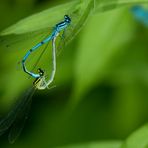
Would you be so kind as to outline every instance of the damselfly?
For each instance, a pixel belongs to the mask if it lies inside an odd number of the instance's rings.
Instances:
[[[40,42],[31,48],[25,55],[22,60],[22,65],[24,72],[25,72],[34,78],[39,78],[40,76],[40,74],[38,73],[34,73],[28,70],[26,67],[25,63],[31,53],[38,49],[38,48],[44,44],[46,44],[50,41],[54,39],[58,36],[61,31],[65,31],[66,27],[67,28],[71,21],[70,17],[67,15],[64,16],[64,21],[61,22],[55,25],[55,27],[53,29],[52,33],[49,35],[44,39]],[[54,54],[53,52],[52,54]]]
[[[134,8],[133,6],[131,10],[135,18],[146,26],[148,26],[148,10],[144,8],[141,6],[134,6]]]

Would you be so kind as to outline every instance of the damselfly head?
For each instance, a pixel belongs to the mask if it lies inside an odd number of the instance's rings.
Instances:
[[[69,24],[71,21],[70,17],[67,15],[64,16],[65,22],[67,22]]]
[[[47,76],[44,75],[36,79],[35,80],[33,83],[34,87],[37,89],[42,90],[48,88],[48,86],[46,82],[46,78],[45,77]]]
[[[40,68],[38,68],[38,72],[40,76],[43,76],[44,75],[44,71]]]

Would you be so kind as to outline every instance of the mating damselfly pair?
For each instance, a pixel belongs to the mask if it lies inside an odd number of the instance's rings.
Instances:
[[[22,67],[24,72],[31,76],[31,77],[35,79],[33,83],[33,86],[19,99],[17,104],[14,107],[0,122],[0,135],[2,135],[7,131],[9,130],[8,139],[10,143],[14,143],[17,138],[20,134],[24,126],[26,120],[28,116],[29,109],[31,105],[32,96],[36,89],[46,89],[53,81],[55,76],[56,70],[56,41],[59,36],[62,38],[64,37],[67,27],[69,26],[71,22],[71,18],[67,15],[65,15],[64,18],[64,20],[56,24],[53,28],[51,33],[38,43],[29,50],[27,52],[21,61]],[[51,40],[52,44],[52,69],[51,74],[45,73],[45,71],[40,67],[37,68],[38,72],[37,73],[33,72],[27,68],[26,64],[29,56],[34,52],[44,45],[42,44],[46,44],[41,55],[40,56],[37,62],[39,62],[40,59],[42,55],[47,48],[48,45]],[[48,75],[50,75],[48,79],[46,79],[47,74]],[[34,65],[36,66],[37,64],[35,63]],[[34,69],[34,67],[31,68]],[[61,33],[62,31],[62,35]]]

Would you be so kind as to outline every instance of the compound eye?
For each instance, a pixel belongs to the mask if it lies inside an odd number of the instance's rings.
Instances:
[[[44,75],[44,71],[40,68],[38,68],[38,71],[41,77],[42,76]]]
[[[66,22],[69,23],[71,22],[71,20],[69,16],[67,15],[64,16]]]
[[[67,19],[68,19],[68,15],[65,15],[64,18]]]

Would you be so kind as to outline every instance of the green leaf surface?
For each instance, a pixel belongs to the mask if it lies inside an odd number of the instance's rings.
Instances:
[[[73,22],[75,26],[79,25],[80,26],[77,28],[76,28],[78,31],[81,25],[82,27],[89,14],[91,14],[91,12],[93,9],[95,13],[96,12],[104,11],[112,9],[117,8],[120,6],[128,5],[133,4],[143,4],[147,2],[148,2],[147,0],[140,0],[142,1],[134,0],[109,0],[111,1],[105,0],[102,1],[98,0],[84,0],[86,1],[80,0],[73,0],[64,4],[61,4],[55,7],[51,8],[35,14],[19,21],[19,22],[6,29],[3,31],[2,31],[1,35],[16,34],[20,34],[38,30],[47,28],[52,27],[62,18],[63,18],[63,15],[68,14],[73,15],[75,12],[75,21],[73,21]],[[81,18],[85,16],[85,20]],[[84,22],[80,21],[80,22],[76,20],[84,20],[82,21]],[[77,12],[79,8],[79,13]]]
[[[107,10],[118,8],[122,6],[132,5],[145,4],[148,2],[148,0],[100,0],[102,1],[98,0],[94,0],[94,7],[95,5],[94,9],[95,7],[94,11],[95,10],[94,12],[106,11]]]
[[[110,62],[110,61],[114,56],[121,48],[124,44],[128,43],[129,41],[133,36],[134,31],[134,27],[131,25],[134,25],[127,9],[123,8],[124,9],[119,9],[104,13],[103,14],[94,16],[91,20],[86,26],[81,37],[80,42],[78,49],[79,49],[77,56],[76,54],[75,73],[75,92],[73,97],[78,99],[79,98],[80,98],[85,94],[103,78],[109,68],[108,66]]]
[[[60,148],[120,148],[120,147],[122,143],[123,142],[117,141],[106,141],[102,142],[94,142],[83,144],[79,144],[71,146],[57,147]]]
[[[146,125],[142,127],[136,131],[131,134],[126,140],[123,144],[121,148],[148,148],[148,125]]]
[[[21,20],[15,24],[3,31],[2,31],[1,35],[16,34],[21,34],[23,33],[30,32],[38,30],[52,27],[66,14],[70,7],[71,8],[73,7],[80,1],[78,0],[74,1],[72,1],[65,4],[60,5],[53,8],[50,8],[46,10],[43,10],[43,11],[33,15]]]

